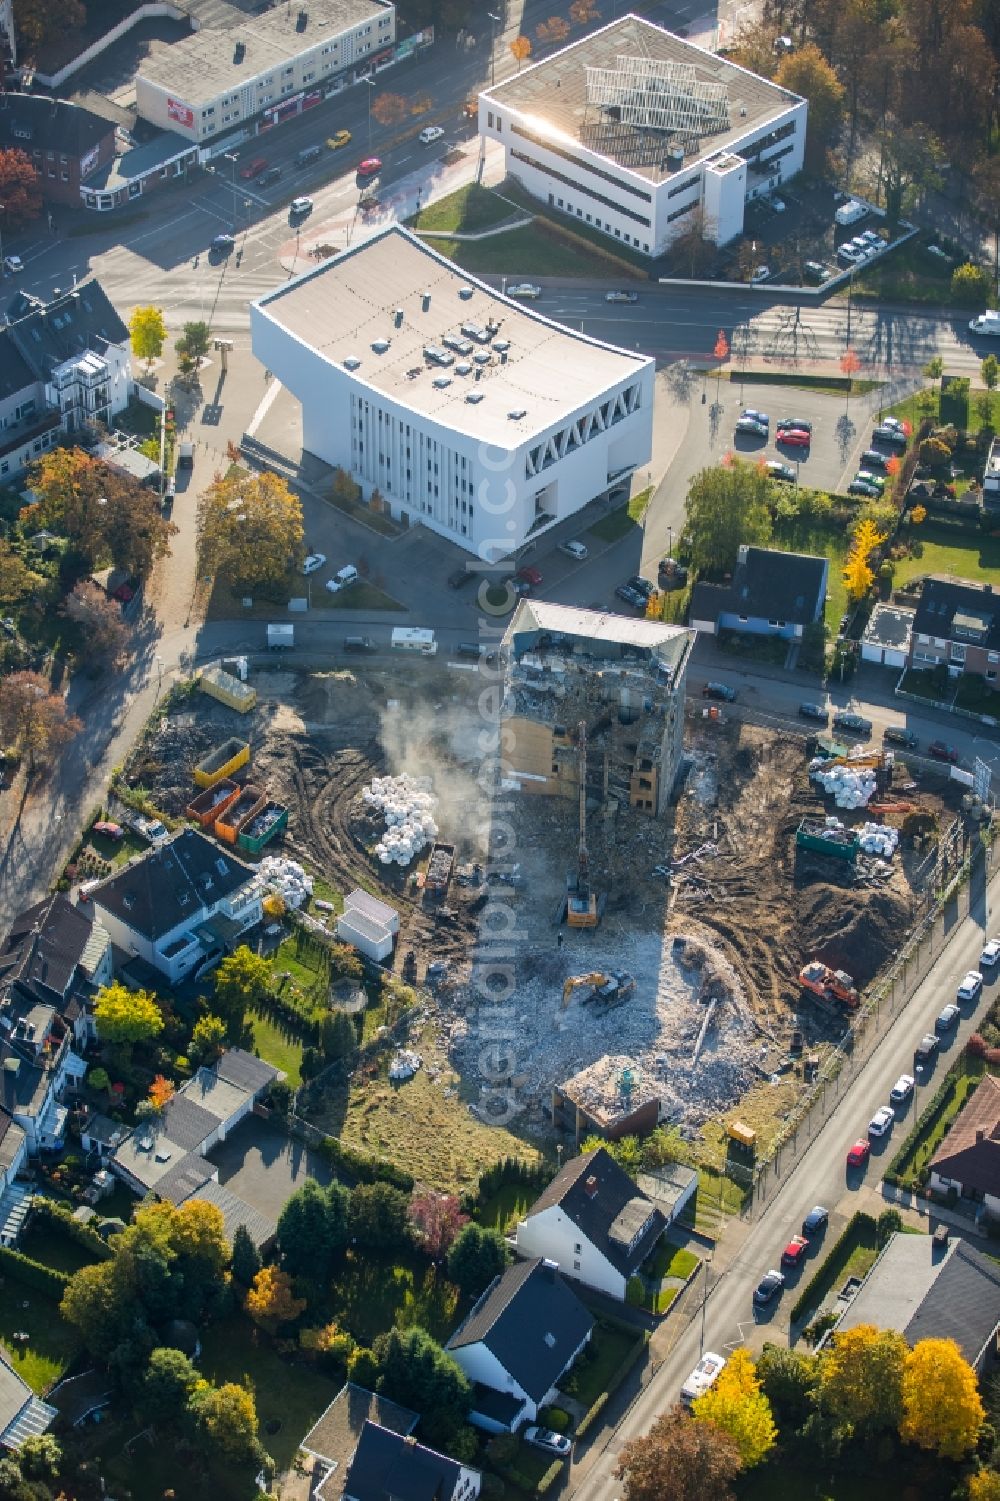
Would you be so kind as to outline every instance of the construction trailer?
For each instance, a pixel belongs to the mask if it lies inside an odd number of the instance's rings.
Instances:
[[[368,958],[383,964],[392,954],[400,923],[398,910],[358,888],[345,896],[343,913],[337,917],[336,932],[338,939],[352,945]],[[416,978],[415,956],[414,954],[412,978]]]
[[[240,829],[236,841],[239,848],[253,855],[259,854],[264,847],[288,826],[289,809],[273,800],[268,800],[260,810],[249,818]]]
[[[837,819],[828,820],[804,817],[796,832],[796,847],[852,864],[856,858],[860,845],[859,836],[855,831],[843,828]]]
[[[185,809],[185,816],[197,822],[203,829],[209,828],[239,795],[240,785],[227,777],[199,793]]]
[[[202,692],[241,713],[246,714],[256,705],[257,697],[256,688],[220,667],[206,668],[201,674],[198,685]]]
[[[265,808],[268,798],[266,791],[264,791],[249,784],[242,788],[238,797],[227,807],[225,811],[214,823],[214,832],[220,839],[233,845],[237,843],[238,836],[246,824]]]
[[[294,645],[294,625],[290,623],[270,623],[267,627],[267,649],[276,651],[292,649]]]
[[[208,788],[224,778],[232,778],[235,772],[248,764],[250,759],[250,747],[248,742],[233,737],[228,739],[208,753],[195,767],[193,775],[195,784],[203,788]]]

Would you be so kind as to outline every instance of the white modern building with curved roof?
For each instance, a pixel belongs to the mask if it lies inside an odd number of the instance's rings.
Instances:
[[[301,403],[304,447],[322,460],[349,471],[370,501],[375,491],[396,520],[423,525],[492,563],[627,480],[651,458],[654,361],[570,330],[544,315],[544,299],[524,306],[471,277],[402,228],[392,226],[262,297],[251,309],[252,351]]]
[[[479,131],[504,145],[507,173],[552,209],[591,227],[644,255],[658,256],[701,215],[702,234],[718,245],[742,234],[746,202],[767,195],[802,169],[808,109],[807,100],[640,17],[630,14],[595,31],[479,94]]]

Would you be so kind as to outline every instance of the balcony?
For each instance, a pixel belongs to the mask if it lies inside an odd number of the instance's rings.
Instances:
[[[61,427],[61,413],[56,410],[49,410],[40,415],[36,414],[22,422],[10,425],[0,433],[0,458],[4,457],[36,439]]]

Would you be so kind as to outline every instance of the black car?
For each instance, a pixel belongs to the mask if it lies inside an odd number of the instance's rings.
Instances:
[[[816,1205],[804,1219],[801,1232],[808,1237],[818,1236],[826,1229],[828,1222],[828,1211],[822,1206]]]
[[[475,575],[473,570],[464,566],[453,571],[448,577],[447,582],[449,588],[456,589],[461,588],[471,581]]]
[[[935,1030],[938,1034],[942,1034],[952,1029],[957,1023],[960,1018],[960,1008],[953,1002],[945,1006],[936,1019],[935,1024]]]
[[[656,591],[656,586],[649,580],[641,576],[633,576],[628,581],[628,585],[643,596],[647,601]]]
[[[352,636],[345,638],[343,649],[345,653],[372,653],[378,651],[378,645],[368,636]]]
[[[220,233],[213,238],[210,247],[210,253],[222,256],[230,254],[235,247],[235,238],[232,234],[226,233]]]
[[[728,685],[714,680],[705,684],[702,689],[702,696],[729,702],[735,701],[737,694],[737,690]]]
[[[833,724],[835,728],[847,730],[863,736],[871,735],[873,727],[872,722],[857,714],[849,711],[837,711],[833,718]]]
[[[267,169],[257,178],[258,186],[264,186],[277,181],[282,177],[282,169],[277,166],[272,166]]]
[[[810,702],[802,702],[798,707],[798,716],[822,722],[824,725],[828,724],[828,710],[822,705]]]
[[[785,1276],[779,1271],[772,1269],[767,1272],[759,1283],[753,1294],[753,1301],[755,1306],[761,1307],[769,1305],[781,1292],[785,1284]]]
[[[897,744],[909,749],[916,749],[918,745],[918,738],[914,732],[901,727],[890,726],[883,731],[883,742],[891,744]]]
[[[889,461],[889,456],[878,450],[870,448],[862,452],[859,464],[859,468],[870,469],[885,469]]]
[[[647,597],[629,583],[623,583],[615,588],[615,596],[636,608],[645,608]]]

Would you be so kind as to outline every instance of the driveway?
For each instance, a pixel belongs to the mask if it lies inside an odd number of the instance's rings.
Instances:
[[[279,1130],[265,1121],[252,1116],[239,1125],[232,1135],[208,1154],[208,1160],[219,1169],[219,1183],[275,1222],[290,1195],[309,1177],[325,1187],[335,1176],[323,1158],[300,1143],[289,1139]]]

